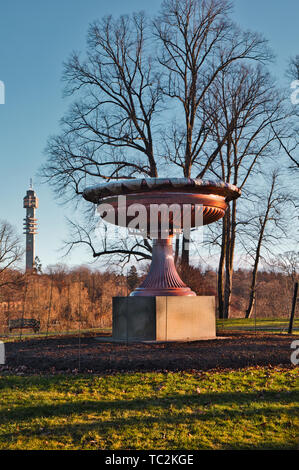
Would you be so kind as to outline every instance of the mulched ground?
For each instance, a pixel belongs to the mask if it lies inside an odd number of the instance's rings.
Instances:
[[[235,369],[250,366],[260,366],[264,365],[273,366],[281,365],[290,367],[291,342],[299,337],[288,335],[231,333],[224,339],[190,342],[181,342],[153,344],[135,343],[126,344],[100,342],[95,336],[80,337],[81,346],[79,351],[79,338],[75,336],[54,337],[45,339],[33,339],[10,343],[6,343],[6,366],[0,366],[0,372],[9,373],[16,373],[20,375],[35,373],[85,372],[94,373],[111,373],[119,371],[154,371],[205,370],[219,368]]]

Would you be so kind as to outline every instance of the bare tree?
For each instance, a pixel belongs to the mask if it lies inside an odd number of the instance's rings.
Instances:
[[[200,158],[207,157],[201,153],[206,146],[210,131],[209,124],[214,111],[201,106],[220,73],[225,71],[232,63],[246,60],[267,61],[271,55],[264,39],[258,34],[240,31],[230,20],[231,4],[226,0],[165,0],[162,4],[160,16],[154,22],[155,32],[161,45],[159,61],[164,70],[163,93],[175,102],[181,118],[174,121],[166,139],[166,156],[168,161],[182,169],[184,177],[190,177],[193,165]],[[218,154],[225,142],[230,131],[235,128],[235,123],[232,118],[226,133],[222,134],[222,138],[213,148],[209,147],[209,153],[198,177],[203,177],[205,173]]]
[[[138,176],[156,177],[158,173],[158,164],[155,154],[158,143],[158,135],[157,128],[161,127],[162,93],[160,83],[160,73],[156,68],[156,61],[151,57],[152,49],[147,21],[143,13],[130,16],[123,16],[116,20],[109,16],[90,25],[88,33],[88,44],[86,58],[82,60],[78,54],[74,53],[65,65],[63,77],[66,85],[65,93],[77,98],[62,122],[62,133],[49,139],[47,149],[48,160],[41,170],[42,177],[55,188],[56,195],[70,200],[76,196],[80,196],[84,187],[98,180],[128,179]],[[88,222],[78,225],[70,248],[81,242],[90,247],[93,256],[103,256],[103,249],[94,247],[97,243],[91,236],[93,227],[92,212],[83,215]],[[107,240],[103,239],[107,255],[134,253],[139,256],[139,250],[135,242],[129,239],[123,249],[107,248]],[[147,255],[147,246],[143,252]]]
[[[161,13],[154,23],[156,35],[160,44],[159,61],[164,70],[162,82],[163,92],[174,104],[175,118],[165,131],[164,139],[165,157],[168,163],[183,172],[184,177],[194,176],[203,178],[219,154],[237,125],[235,113],[231,113],[230,118],[222,129],[221,138],[216,140],[212,138],[215,111],[217,104],[213,98],[214,91],[219,85],[219,81],[234,64],[253,62],[265,63],[272,57],[263,36],[249,32],[244,33],[231,22],[230,15],[232,7],[230,2],[223,0],[165,0],[162,4]],[[189,264],[188,238],[182,237],[181,259],[184,264]],[[241,80],[238,91],[243,98],[242,81]],[[206,103],[213,104],[207,107]]]
[[[298,280],[299,272],[299,251],[289,250],[291,251],[286,251],[277,255],[277,257],[271,260],[271,265],[284,274],[291,280],[292,285]]]
[[[294,56],[296,57],[291,57],[289,61],[288,68],[286,74],[287,77],[292,80],[299,80],[299,55]]]
[[[126,264],[130,262],[132,258],[136,261],[149,260],[151,259],[152,248],[150,242],[146,239],[139,240],[140,238],[132,235],[129,238],[127,233],[125,237],[118,235],[116,239],[109,233],[106,225],[102,226],[102,230],[97,232],[97,243],[95,246],[95,241],[93,236],[95,227],[91,227],[90,223],[83,225],[69,220],[70,232],[71,236],[69,241],[65,241],[66,256],[75,247],[78,245],[85,246],[92,254],[92,256],[95,260],[103,257],[107,257],[107,261],[111,267],[113,258],[116,257],[116,265],[123,268]]]
[[[270,187],[267,193],[262,192],[253,199],[250,210],[253,215],[242,228],[245,233],[243,240],[243,245],[246,253],[252,258],[253,264],[248,305],[246,309],[245,318],[249,318],[252,314],[256,298],[256,291],[258,271],[259,264],[262,257],[262,250],[266,251],[271,254],[273,245],[274,247],[284,239],[287,240],[288,234],[288,219],[290,212],[288,206],[292,204],[292,200],[289,192],[287,193],[283,187],[280,180],[278,170],[273,170],[270,182]]]
[[[24,251],[22,248],[20,239],[12,225],[6,221],[2,220],[0,222],[0,287],[12,283],[16,282],[15,276],[6,276],[7,272],[17,264],[17,262],[21,260],[24,253]]]
[[[225,144],[221,148],[216,158],[209,167],[208,173],[222,180],[235,184],[246,193],[246,187],[251,178],[264,161],[272,157],[278,150],[277,135],[281,135],[286,126],[287,114],[284,103],[284,98],[275,88],[268,73],[258,66],[254,67],[246,65],[233,65],[219,75],[212,86],[210,95],[203,105],[210,110],[214,109],[210,124],[211,130],[211,137],[217,143],[222,141],[224,134],[228,134]],[[213,243],[220,245],[221,250],[218,271],[218,304],[220,317],[229,318],[236,237],[236,230],[238,223],[237,202],[233,201],[222,221],[222,234],[220,238],[216,227],[211,229]],[[230,126],[231,120],[236,123],[232,130]],[[201,162],[196,163],[200,169]]]
[[[279,150],[282,150],[285,154],[291,161],[290,169],[293,170],[298,171],[299,167],[299,159],[296,154],[298,147],[298,130],[296,120],[294,120],[292,125],[291,121],[289,127],[285,131],[283,135],[278,135],[275,129],[272,130],[276,135],[277,140],[279,143]]]
[[[146,17],[142,13],[131,16],[123,16],[116,20],[109,16],[89,26],[87,54],[84,60],[75,52],[65,65],[63,77],[66,84],[65,93],[78,98],[62,121],[63,130],[61,135],[50,138],[47,149],[48,159],[42,170],[42,174],[50,184],[54,185],[59,194],[72,196],[80,194],[87,183],[96,179],[108,180],[122,178],[133,178],[138,175],[155,177],[158,173],[153,137],[153,126],[162,98],[159,73],[155,69],[155,64],[150,55]]]
[[[289,159],[291,163],[290,169],[298,171],[299,167],[298,148],[298,128],[299,106],[298,100],[299,92],[298,94],[299,86],[299,54],[290,59],[286,73],[287,78],[291,80],[291,90],[287,90],[290,95],[290,113],[293,117],[293,122],[290,122],[290,124],[284,135],[277,136],[280,144],[280,148],[283,152]]]
[[[239,126],[234,112],[221,132],[221,138],[217,140],[214,133],[214,120],[215,108],[206,106],[219,78],[236,63],[253,61],[263,63],[271,57],[266,41],[257,33],[243,32],[232,23],[229,17],[231,6],[227,0],[165,0],[162,4],[160,16],[154,20],[152,32],[143,13],[120,17],[116,20],[109,16],[89,27],[87,54],[83,60],[76,52],[65,65],[63,78],[66,84],[65,93],[76,98],[67,115],[62,119],[62,133],[49,139],[47,150],[48,159],[42,170],[42,177],[55,188],[56,195],[69,199],[81,195],[83,187],[98,181],[141,176],[157,177],[161,172],[165,161],[168,173],[180,171],[186,177],[193,175],[202,178],[212,166],[228,139]],[[104,250],[96,248],[87,228],[81,223],[70,247],[83,242],[91,248],[93,256],[116,254],[118,250],[108,247],[104,239]],[[121,255],[131,253],[140,256],[140,248],[133,240],[124,247]],[[177,118],[168,126],[164,122],[172,110]],[[144,244],[142,252],[147,259],[148,247]],[[185,249],[182,253],[182,259],[187,258]],[[159,54],[154,50],[155,43],[159,49]]]

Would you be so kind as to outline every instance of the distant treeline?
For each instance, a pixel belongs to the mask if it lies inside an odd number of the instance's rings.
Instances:
[[[7,270],[6,275],[6,282],[0,287],[0,332],[6,332],[9,320],[17,318],[34,318],[40,321],[42,331],[62,331],[82,328],[103,328],[111,326],[112,318],[112,296],[126,296],[141,281],[143,276],[138,276],[137,271],[132,267],[127,276],[107,271],[96,271],[85,267],[69,270],[60,266],[52,267],[48,274],[30,274],[24,275],[15,270]],[[256,293],[257,302],[254,314],[260,318],[278,318],[287,317],[290,311],[293,285],[291,278],[283,273],[262,271],[258,274],[258,283]],[[191,267],[179,268],[180,273],[186,284],[199,295],[217,295],[217,273],[212,270],[203,271],[199,268]],[[234,272],[234,282],[231,309],[231,317],[244,317],[250,289],[251,272],[240,269]]]

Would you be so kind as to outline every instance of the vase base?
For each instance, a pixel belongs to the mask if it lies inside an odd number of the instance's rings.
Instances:
[[[188,287],[184,287],[186,288],[164,288],[166,289],[161,288],[157,289],[143,288],[138,288],[133,291],[130,295],[130,297],[136,297],[141,296],[146,297],[146,296],[150,297],[150,296],[154,297],[159,296],[196,296],[195,292],[194,292]]]
[[[114,341],[120,340],[133,341],[194,341],[204,339],[215,339],[216,335],[215,300],[214,296],[184,296],[177,297],[171,296],[113,297],[113,320],[112,335]]]

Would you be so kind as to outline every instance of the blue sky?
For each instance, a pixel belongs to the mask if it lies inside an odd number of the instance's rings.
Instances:
[[[159,11],[160,0],[128,0],[124,2],[117,0],[104,1],[97,0],[2,0],[0,4],[0,78],[6,85],[6,103],[0,106],[0,143],[1,177],[0,195],[1,201],[0,218],[7,220],[17,227],[21,234],[24,211],[22,201],[29,184],[29,178],[34,176],[45,158],[43,152],[48,136],[57,132],[59,121],[67,108],[67,102],[62,97],[62,85],[61,80],[62,64],[73,50],[84,50],[87,27],[90,22],[107,14],[118,15],[144,9],[149,14]],[[236,0],[233,18],[243,28],[262,32],[278,57],[272,67],[273,74],[281,81],[285,81],[284,74],[289,57],[298,54],[298,32],[299,2],[295,0]],[[38,213],[39,233],[37,237],[37,252],[44,266],[60,262],[62,241],[67,238],[66,216],[72,218],[71,208],[58,204],[50,188],[35,181],[34,186],[40,200],[40,207]],[[84,249],[80,249],[64,261],[70,264],[76,264],[88,262],[90,258]]]

